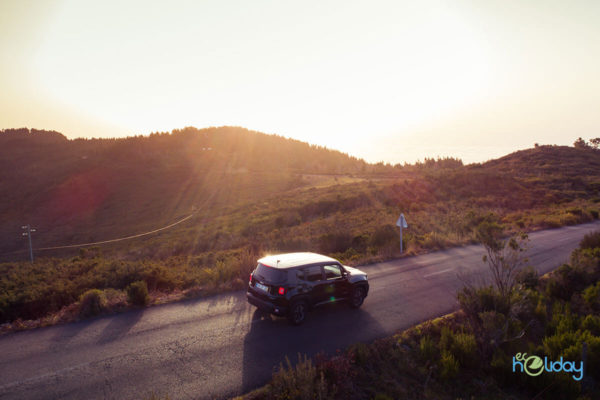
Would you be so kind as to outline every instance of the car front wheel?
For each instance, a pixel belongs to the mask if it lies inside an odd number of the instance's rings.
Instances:
[[[299,325],[303,323],[306,317],[307,309],[306,302],[299,301],[292,303],[289,312],[288,317],[291,323],[295,325]]]
[[[363,304],[366,292],[364,288],[360,286],[356,286],[352,292],[352,296],[350,300],[350,305],[354,308],[358,308]]]

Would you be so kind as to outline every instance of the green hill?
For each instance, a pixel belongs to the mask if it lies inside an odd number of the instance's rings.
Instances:
[[[402,211],[410,225],[403,235],[405,254],[414,254],[475,242],[475,228],[484,221],[497,221],[508,232],[533,230],[585,222],[598,218],[600,207],[600,150],[589,147],[542,146],[517,152],[483,164],[464,165],[457,159],[428,159],[413,165],[370,164],[342,153],[289,139],[231,127],[200,129],[191,128],[125,139],[67,139],[55,132],[12,130],[0,131],[0,196],[0,287],[0,322],[23,318],[37,318],[76,303],[85,290],[100,289],[118,299],[129,284],[143,279],[152,293],[194,293],[243,287],[256,259],[268,252],[313,251],[329,254],[353,265],[399,257],[398,231],[394,223]],[[159,232],[89,248],[43,249],[50,247],[108,240],[149,232],[188,217],[184,222]],[[36,263],[28,263],[27,242],[21,235],[24,223],[37,228],[33,238]]]
[[[392,236],[393,222],[400,211],[410,214],[413,223],[407,237],[413,249],[439,247],[468,239],[471,226],[491,212],[511,223],[515,229],[552,227],[575,222],[594,213],[575,203],[582,200],[592,205],[600,199],[600,150],[559,146],[539,146],[484,163],[464,166],[456,159],[429,159],[414,165],[373,165],[339,152],[293,140],[234,127],[200,129],[193,128],[120,139],[68,139],[56,132],[22,129],[0,131],[0,259],[22,259],[26,246],[20,226],[30,224],[37,229],[33,243],[36,249],[110,240],[155,230],[195,213],[190,221],[156,235],[104,246],[105,254],[115,250],[118,257],[138,258],[200,253],[211,250],[224,250],[251,245],[276,249],[309,248],[342,253],[351,249],[363,254],[368,246],[365,238],[379,230],[384,237]],[[74,253],[40,250],[39,255],[61,255]]]
[[[292,140],[239,128],[224,127],[199,130],[194,128],[123,139],[84,139],[68,140],[59,133],[23,129],[0,131],[0,187],[0,254],[22,249],[21,226],[28,223],[37,228],[36,247],[42,247],[99,241],[142,232],[167,224],[193,211],[193,207],[214,210],[270,196],[300,185],[298,174],[354,173],[366,169],[367,163],[338,152]]]

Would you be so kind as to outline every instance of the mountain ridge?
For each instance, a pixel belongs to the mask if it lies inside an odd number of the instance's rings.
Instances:
[[[57,132],[22,128],[0,131],[0,194],[4,200],[0,205],[0,253],[22,250],[21,225],[30,224],[39,229],[34,241],[37,248],[99,241],[137,234],[165,226],[202,207],[204,222],[265,201],[288,202],[292,211],[279,211],[277,226],[289,224],[299,218],[293,213],[299,213],[301,221],[313,212],[319,214],[368,206],[408,208],[433,198],[451,199],[459,193],[466,198],[495,196],[491,203],[533,207],[546,201],[570,201],[586,191],[600,198],[600,180],[595,178],[600,170],[600,151],[561,146],[541,146],[516,152],[484,163],[464,165],[457,159],[426,159],[413,165],[371,164],[338,151],[275,135],[269,135],[239,127],[197,128],[190,127],[146,136],[104,139],[69,139]],[[328,196],[299,192],[300,204],[293,206],[295,192],[305,190],[331,192]],[[393,187],[409,183],[410,201]],[[559,186],[564,194],[555,192]]]

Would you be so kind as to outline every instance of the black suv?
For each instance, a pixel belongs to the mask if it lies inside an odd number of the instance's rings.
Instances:
[[[360,307],[368,293],[369,287],[366,273],[357,269],[345,266],[333,258],[313,253],[289,253],[264,257],[259,260],[256,269],[251,273],[247,293],[248,302],[262,310],[280,316],[287,316],[293,324],[298,325],[303,322],[309,309],[323,304],[327,304],[343,300],[348,301],[352,307],[356,308]]]

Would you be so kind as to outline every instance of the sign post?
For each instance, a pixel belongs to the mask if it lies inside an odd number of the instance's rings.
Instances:
[[[403,228],[408,228],[408,226],[405,218],[403,213],[401,213],[400,216],[397,221],[396,224],[400,229],[400,252],[403,253]]]

